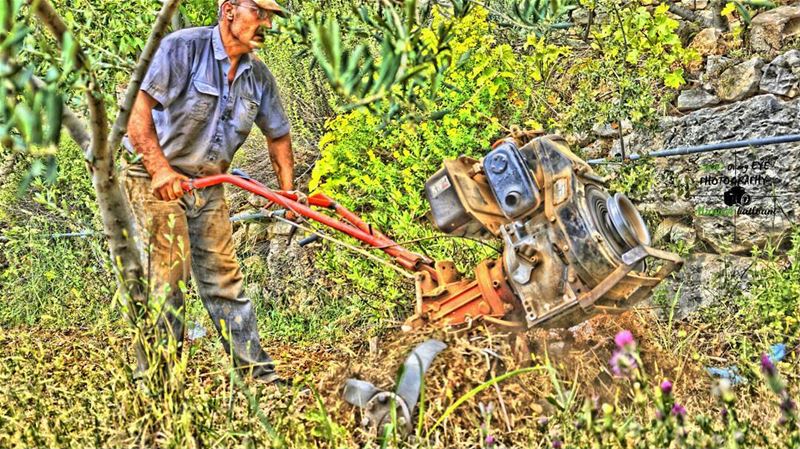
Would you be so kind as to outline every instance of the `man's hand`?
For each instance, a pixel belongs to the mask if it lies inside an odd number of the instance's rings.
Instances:
[[[286,193],[293,194],[297,197],[296,201],[307,206],[308,204],[308,200],[307,195],[298,190],[288,190]],[[297,221],[298,217],[292,210],[287,209],[286,213],[285,218],[292,221]]]
[[[156,171],[152,176],[151,187],[154,195],[159,199],[163,201],[172,201],[180,198],[184,195],[184,191],[181,185],[181,181],[188,181],[187,177],[177,172],[168,166],[166,166]]]

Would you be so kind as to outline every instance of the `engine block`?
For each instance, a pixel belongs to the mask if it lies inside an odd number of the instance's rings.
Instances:
[[[474,281],[463,280],[449,262],[437,262],[435,279],[427,273],[419,273],[416,314],[407,321],[408,327],[415,327],[424,321],[453,325],[481,319],[519,328],[538,327],[570,327],[598,313],[617,313],[626,310],[649,295],[654,287],[670,273],[681,266],[682,261],[677,255],[650,247],[650,234],[636,207],[621,193],[609,194],[604,181],[587,163],[571,152],[563,139],[553,135],[537,137],[523,144],[513,138],[499,141],[481,161],[465,157],[443,162],[445,166],[426,182],[426,194],[431,206],[430,218],[438,229],[448,234],[478,238],[501,238],[504,244],[502,257],[479,264]],[[648,258],[660,265],[657,270],[646,263]]]

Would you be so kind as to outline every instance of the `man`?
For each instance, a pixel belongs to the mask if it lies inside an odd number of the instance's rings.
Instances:
[[[264,42],[266,29],[272,26],[272,17],[285,14],[275,0],[219,0],[219,25],[176,31],[164,39],[145,77],[133,108],[125,146],[141,156],[140,161],[129,166],[125,178],[125,185],[137,218],[140,234],[147,249],[142,252],[154,295],[165,297],[167,305],[158,326],[181,345],[184,329],[184,300],[181,287],[188,282],[190,269],[204,305],[221,335],[225,351],[232,354],[236,368],[266,382],[280,382],[271,359],[261,347],[252,302],[242,295],[242,274],[234,253],[229,212],[221,185],[184,194],[180,182],[190,178],[224,173],[255,123],[266,136],[268,151],[282,190],[293,190],[293,158],[289,123],[281,103],[275,80],[264,63],[250,53]],[[135,346],[138,372],[148,369],[147,348],[139,341]]]

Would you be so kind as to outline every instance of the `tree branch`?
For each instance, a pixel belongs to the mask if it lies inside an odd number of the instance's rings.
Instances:
[[[115,153],[126,131],[132,107],[141,86],[142,81],[150,65],[152,59],[166,33],[167,28],[181,0],[164,0],[162,8],[157,17],[147,42],[139,58],[139,62],[134,70],[127,88],[124,100],[120,106],[117,118],[112,128],[109,143],[110,150]]]
[[[91,137],[88,132],[86,123],[78,117],[71,109],[64,105],[62,113],[62,126],[66,128],[72,138],[79,147],[85,152],[89,150],[91,142]],[[36,89],[46,88],[46,84],[39,78],[33,75],[32,81]]]
[[[90,148],[86,156],[91,165],[93,158],[100,154],[107,145],[108,131],[108,124],[104,101],[99,91],[97,81],[85,54],[76,42],[77,49],[76,54],[76,68],[85,70],[89,77],[86,96],[90,114],[90,122],[92,135]],[[36,14],[43,23],[55,37],[60,46],[63,41],[68,29],[66,25],[48,0],[40,0],[34,1],[28,0],[28,3],[36,7]]]

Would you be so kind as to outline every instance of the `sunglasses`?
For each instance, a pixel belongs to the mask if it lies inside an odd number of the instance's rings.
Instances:
[[[274,15],[274,12],[266,9],[261,8],[257,6],[247,5],[231,2],[231,4],[235,6],[253,10],[257,11],[257,18],[260,20],[272,19]]]

